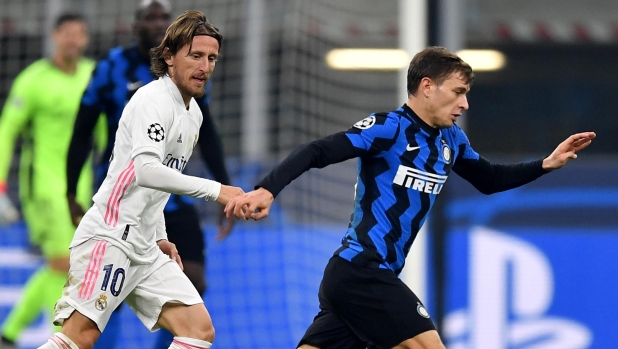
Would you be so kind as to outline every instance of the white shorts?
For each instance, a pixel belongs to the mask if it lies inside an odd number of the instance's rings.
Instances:
[[[157,259],[151,264],[133,264],[124,252],[107,241],[91,239],[72,248],[70,254],[70,268],[62,296],[56,304],[54,315],[54,324],[59,326],[76,310],[96,323],[100,331],[103,331],[113,311],[124,301],[130,306],[144,325],[152,332],[160,329],[157,324],[162,307],[167,303],[178,303],[188,305],[203,303],[202,298],[178,265],[160,250]]]

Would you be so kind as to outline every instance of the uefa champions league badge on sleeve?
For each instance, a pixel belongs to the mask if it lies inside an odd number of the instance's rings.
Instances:
[[[95,301],[95,308],[100,311],[104,311],[107,307],[107,297],[105,294],[101,294],[99,298],[96,300]]]
[[[419,314],[420,315],[425,318],[430,318],[430,316],[428,312],[422,304],[418,303],[417,304],[417,311]]]
[[[164,133],[164,129],[162,127],[159,123],[154,123],[149,126],[147,130],[147,133],[150,139],[156,142],[159,142],[165,139]]]
[[[359,121],[352,126],[362,130],[370,128],[374,125],[376,121],[375,116],[371,115],[371,116]]]

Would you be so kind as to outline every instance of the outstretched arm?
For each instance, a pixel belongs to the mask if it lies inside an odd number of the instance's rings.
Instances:
[[[274,199],[285,186],[311,168],[322,168],[326,166],[360,156],[367,151],[354,147],[344,132],[340,132],[298,147],[260,182],[256,186],[256,190],[242,195],[230,200],[225,209],[227,217],[234,215],[239,218],[259,220],[267,216]]]
[[[185,195],[198,198],[204,198],[207,200],[215,200],[225,206],[231,198],[243,193],[241,188],[224,185],[215,181],[197,177],[185,175],[164,166],[156,155],[149,153],[139,153],[134,159],[136,182],[140,186],[180,195]]]
[[[587,147],[596,136],[593,132],[586,132],[573,135],[563,142],[546,158],[524,163],[503,165],[504,164],[493,164],[483,157],[476,159],[469,159],[463,158],[458,160],[452,170],[472,184],[478,190],[484,194],[491,194],[515,188],[528,183],[553,170],[560,168],[565,165],[568,160],[577,157],[576,152]]]
[[[567,163],[569,159],[577,159],[577,152],[589,146],[594,138],[596,137],[596,133],[592,132],[584,132],[572,135],[562,142],[557,147],[548,157],[543,160],[543,169],[550,171],[563,167]]]

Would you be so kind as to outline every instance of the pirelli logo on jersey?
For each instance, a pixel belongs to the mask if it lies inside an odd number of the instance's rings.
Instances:
[[[448,176],[439,175],[418,170],[419,169],[411,168],[406,166],[400,165],[393,181],[393,183],[425,193],[432,194],[439,194]]]

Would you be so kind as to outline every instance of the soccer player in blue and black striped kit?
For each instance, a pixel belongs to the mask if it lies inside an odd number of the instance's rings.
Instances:
[[[72,217],[76,226],[84,211],[75,201],[75,192],[78,178],[91,146],[92,133],[100,113],[104,112],[107,118],[108,134],[107,146],[97,167],[98,185],[102,182],[107,172],[120,117],[127,102],[140,87],[152,81],[156,77],[150,70],[150,61],[149,50],[160,44],[171,21],[171,3],[167,0],[140,0],[136,10],[134,29],[137,39],[136,43],[127,47],[113,48],[105,58],[98,62],[90,83],[82,98],[69,151],[67,165],[68,191],[67,195]],[[205,269],[205,244],[198,214],[193,205],[194,199],[172,194],[164,210],[168,239],[176,245],[182,259],[184,271],[201,295],[206,291]],[[215,180],[223,184],[229,184],[230,180],[225,165],[221,143],[209,111],[209,81],[204,97],[196,99],[203,116],[203,121],[199,135],[200,154]],[[114,314],[110,323],[95,347],[110,349],[116,345],[113,327],[117,326],[118,315]],[[217,239],[224,238],[230,233],[233,221],[225,218],[222,211],[220,216]],[[162,331],[154,348],[167,348],[173,337],[168,331]],[[194,142],[191,138],[184,142]]]
[[[509,165],[493,164],[474,151],[464,133],[454,122],[468,106],[466,95],[474,78],[471,67],[454,54],[442,47],[430,47],[417,54],[410,63],[407,80],[408,102],[395,111],[374,114],[358,122],[350,129],[298,147],[256,186],[257,190],[237,197],[228,203],[225,212],[246,219],[260,219],[267,216],[274,197],[290,182],[311,168],[320,168],[352,158],[358,157],[358,174],[354,208],[350,223],[339,248],[326,266],[319,292],[320,311],[300,342],[298,348],[346,349],[383,348],[445,349],[437,331],[421,301],[398,277],[404,265],[406,256],[451,170],[464,178],[485,195],[519,187],[553,170],[560,168],[580,150],[588,146],[596,135],[592,132],[574,134],[563,142],[546,158],[524,163]]]

